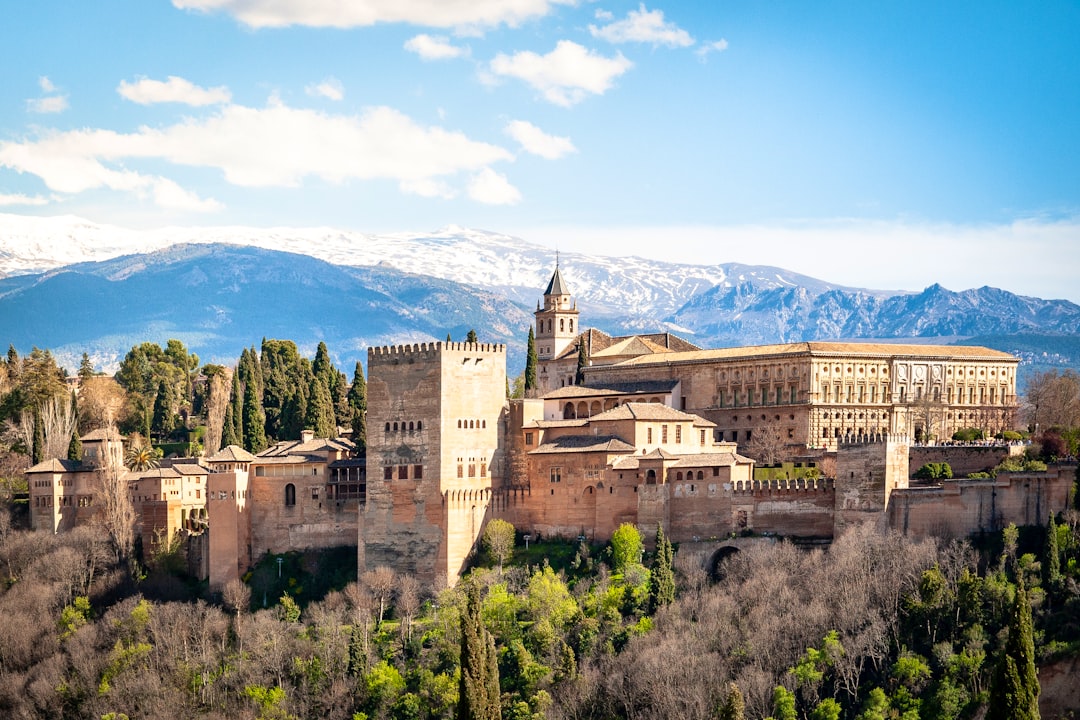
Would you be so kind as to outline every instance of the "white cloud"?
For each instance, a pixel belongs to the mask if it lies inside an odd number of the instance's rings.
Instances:
[[[60,113],[68,109],[69,105],[66,95],[58,95],[40,98],[27,100],[27,107],[30,112],[41,114],[55,114]]]
[[[614,19],[614,15],[612,12],[601,9],[597,9],[594,15],[597,20],[605,21],[610,21]]]
[[[347,2],[340,0],[171,0],[176,8],[204,12],[222,11],[233,16],[242,23],[254,28],[298,25],[343,28],[369,26],[379,23],[405,23],[428,27],[453,28],[492,27],[502,25],[517,26],[523,22],[548,15],[554,5],[573,4],[576,0],[351,0]]]
[[[698,57],[703,59],[709,54],[713,52],[722,52],[728,49],[729,45],[727,39],[720,39],[720,40],[704,44],[697,49],[695,53]]]
[[[500,174],[488,167],[485,167],[473,176],[468,186],[468,194],[474,201],[494,205],[510,205],[517,204],[521,199],[521,193],[507,179],[504,175]]]
[[[165,82],[141,77],[132,83],[122,80],[116,91],[123,97],[140,105],[160,103],[179,103],[194,106],[202,106],[228,103],[232,95],[226,87],[202,88],[181,77],[169,76]]]
[[[493,75],[515,77],[524,81],[540,91],[545,99],[555,104],[568,107],[582,100],[589,94],[601,94],[611,87],[613,80],[632,67],[632,63],[620,54],[610,58],[597,54],[572,41],[563,40],[558,42],[554,50],[545,55],[524,51],[509,55],[500,53],[490,62],[490,70]]]
[[[431,178],[422,178],[411,180],[404,180],[399,183],[399,188],[403,193],[417,195],[422,197],[450,199],[456,196],[457,193],[445,182]]]
[[[40,206],[48,204],[48,200],[41,196],[28,196],[24,194],[4,194],[0,193],[0,206]]]
[[[107,188],[148,198],[164,206],[206,210],[221,207],[214,200],[201,200],[168,178],[141,174],[127,167],[135,160],[163,160],[177,165],[220,170],[230,184],[247,187],[294,187],[310,176],[335,184],[351,179],[388,179],[397,181],[406,192],[446,197],[447,190],[433,183],[463,172],[474,172],[495,162],[514,159],[503,147],[471,140],[463,134],[436,127],[423,127],[398,111],[385,107],[371,108],[359,116],[328,115],[310,110],[289,108],[279,102],[260,109],[228,104],[211,117],[192,119],[159,129],[145,127],[128,134],[96,129],[46,133],[38,139],[19,142],[0,142],[0,166],[39,176],[52,191],[77,193],[96,188]],[[496,192],[489,186],[480,196],[493,197]]]
[[[589,29],[592,36],[614,43],[636,42],[671,47],[687,47],[694,44],[694,40],[689,33],[670,22],[665,22],[663,12],[659,10],[647,11],[643,2],[637,11],[630,10],[626,18],[601,27],[590,25]],[[608,19],[601,17],[598,12],[597,19]]]
[[[57,89],[55,86],[47,76],[40,76],[38,83],[40,88],[43,93],[51,93],[56,91]]]
[[[306,93],[311,96],[325,98],[336,102],[344,99],[344,88],[341,82],[335,78],[330,77],[317,84],[310,85],[305,88]]]
[[[406,41],[404,48],[419,55],[423,60],[438,60],[458,58],[467,56],[469,52],[468,48],[453,46],[445,36],[433,36],[425,34],[420,34]]]
[[[525,151],[549,159],[556,159],[577,151],[570,138],[553,136],[545,133],[539,128],[527,121],[515,120],[506,125],[505,132],[515,139]]]

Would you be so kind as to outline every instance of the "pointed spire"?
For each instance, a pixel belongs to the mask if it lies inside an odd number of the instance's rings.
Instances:
[[[544,296],[559,295],[569,295],[570,293],[563,280],[558,265],[557,266],[546,290],[545,291]]]

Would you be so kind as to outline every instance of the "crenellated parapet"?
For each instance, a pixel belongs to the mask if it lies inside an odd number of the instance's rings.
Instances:
[[[438,342],[426,342],[410,344],[389,346],[375,346],[368,349],[369,362],[377,362],[426,361],[437,360],[444,352],[463,353],[475,353],[506,356],[506,344],[498,343]]]
[[[830,478],[794,478],[790,479],[740,480],[731,482],[733,495],[745,496],[772,495],[803,495],[813,493],[835,493],[835,481]]]
[[[837,441],[838,448],[842,448],[846,446],[862,446],[881,443],[889,443],[906,445],[910,444],[910,436],[905,434],[885,433],[866,433],[862,434],[841,436]]]

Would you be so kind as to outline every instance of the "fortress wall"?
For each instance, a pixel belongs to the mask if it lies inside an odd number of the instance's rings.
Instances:
[[[954,477],[964,477],[970,473],[988,471],[1009,457],[1022,455],[1025,449],[1024,445],[994,445],[990,446],[911,446],[909,472],[914,473],[925,464],[947,462],[952,469]]]
[[[212,473],[207,476],[207,509],[210,528],[207,533],[208,550],[207,567],[211,592],[221,592],[229,581],[239,579],[251,562],[251,526],[248,514],[247,499],[244,495],[248,488],[247,472],[230,472],[226,473]]]
[[[325,464],[306,464],[301,474],[289,477],[249,477],[250,512],[253,553],[256,559],[266,553],[279,553],[297,550],[353,545],[357,536],[357,513],[350,507],[327,500]],[[285,487],[291,483],[295,491],[295,505],[287,506],[285,502]]]
[[[906,436],[888,435],[859,439],[845,438],[839,443],[836,458],[836,529],[838,533],[848,526],[879,518],[888,505],[893,492],[908,486],[908,470],[909,442]]]
[[[980,531],[996,531],[1011,523],[1019,525],[1046,524],[1050,512],[1056,513],[1067,509],[1069,491],[1074,481],[1073,466],[1055,466],[1045,473],[1004,473],[992,480],[964,480],[946,481],[934,488],[913,488],[895,491],[886,517],[890,527],[906,535],[916,536],[961,537]]]

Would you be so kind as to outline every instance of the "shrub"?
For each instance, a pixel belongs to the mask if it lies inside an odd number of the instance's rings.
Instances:
[[[918,469],[913,477],[920,479],[951,479],[953,476],[952,467],[947,463],[927,463]]]

